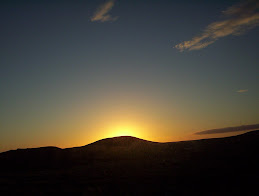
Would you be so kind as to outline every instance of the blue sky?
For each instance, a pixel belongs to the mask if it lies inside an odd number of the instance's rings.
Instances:
[[[107,136],[104,130],[119,126],[132,127],[144,127],[136,135],[152,140],[167,141],[190,139],[195,132],[216,128],[254,124],[258,123],[258,102],[259,98],[258,87],[259,82],[258,71],[259,31],[258,20],[252,18],[258,16],[258,1],[246,1],[242,4],[238,1],[118,1],[49,1],[1,1],[0,10],[0,22],[1,26],[0,37],[1,44],[0,73],[0,126],[1,150],[22,147],[53,145],[64,147],[85,144]],[[232,18],[229,24],[238,24],[230,28],[228,24],[224,29],[219,29],[216,33],[237,29],[243,33],[239,35],[235,32],[219,37],[206,47],[194,51],[187,47],[181,50],[176,46],[205,34],[209,25],[228,20]],[[223,12],[230,9],[243,11],[226,17]],[[251,21],[242,25],[238,25],[242,18]],[[206,39],[212,40],[210,33]]]

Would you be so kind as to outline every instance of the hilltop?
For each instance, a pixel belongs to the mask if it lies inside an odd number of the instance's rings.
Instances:
[[[8,195],[12,194],[33,195],[39,191],[44,195],[72,194],[81,195],[166,195],[170,195],[174,194],[181,195],[197,194],[224,195],[253,194],[258,184],[259,164],[259,156],[258,152],[259,146],[259,131],[252,131],[240,135],[224,138],[208,139],[189,141],[161,143],[148,141],[133,137],[126,136],[103,139],[84,146],[64,149],[53,147],[46,147],[27,149],[21,149],[9,151],[0,154],[0,165],[2,177],[0,180],[0,191]]]

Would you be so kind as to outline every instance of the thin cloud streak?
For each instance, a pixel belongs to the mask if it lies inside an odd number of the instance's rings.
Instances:
[[[91,16],[91,21],[94,22],[98,21],[102,22],[113,21],[117,20],[118,17],[113,17],[109,14],[107,13],[110,12],[114,5],[115,1],[114,0],[110,0],[105,3],[99,6],[92,17]]]
[[[175,46],[175,47],[181,51],[188,50],[199,50],[204,48],[212,44],[220,38],[231,35],[237,35],[235,36],[241,35],[255,27],[259,25],[259,0],[246,0],[248,1],[233,6],[222,12],[223,16],[227,18],[224,20],[214,22],[208,25],[205,29],[201,35],[195,37],[189,41],[185,41]]]
[[[242,89],[237,91],[239,93],[244,93],[248,91],[248,89]]]
[[[252,130],[259,129],[259,124],[253,124],[251,125],[245,125],[233,127],[229,127],[216,129],[212,129],[198,132],[195,133],[195,135],[199,135],[212,134],[227,133],[232,132],[236,132]]]

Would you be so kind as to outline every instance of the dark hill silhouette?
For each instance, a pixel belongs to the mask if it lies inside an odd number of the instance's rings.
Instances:
[[[146,153],[155,153],[164,145],[161,143],[148,141],[134,137],[128,136],[122,136],[120,137],[108,138],[100,140],[82,147],[79,147],[64,149],[65,152],[71,156],[76,157],[79,159],[93,160],[94,159],[130,159],[138,157],[140,158],[147,155]]]
[[[258,169],[259,161],[259,131],[252,131],[236,136],[223,138],[207,139],[188,141],[163,143],[153,142],[129,136],[118,137],[103,139],[84,146],[64,149],[53,147],[47,147],[13,150],[0,153],[0,195],[39,195],[58,195],[62,194],[73,195],[181,195],[220,195],[255,195],[258,184],[259,168]]]
[[[133,145],[137,143],[144,143],[148,144],[153,143],[159,143],[157,142],[153,142],[138,138],[130,136],[120,136],[118,137],[114,137],[110,138],[102,139],[93,143],[87,145],[85,146],[94,145],[98,145],[115,146],[128,146]]]

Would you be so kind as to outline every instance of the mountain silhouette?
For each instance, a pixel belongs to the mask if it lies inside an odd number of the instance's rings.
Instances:
[[[254,195],[257,191],[259,171],[259,155],[258,151],[259,147],[259,131],[252,131],[236,136],[223,138],[207,139],[188,141],[162,143],[149,141],[129,136],[125,136],[103,139],[84,146],[64,149],[53,147],[46,147],[11,150],[6,152],[0,153],[0,192],[4,195],[39,195],[57,195],[61,194],[70,195],[171,195],[199,195],[197,194],[205,195]]]

